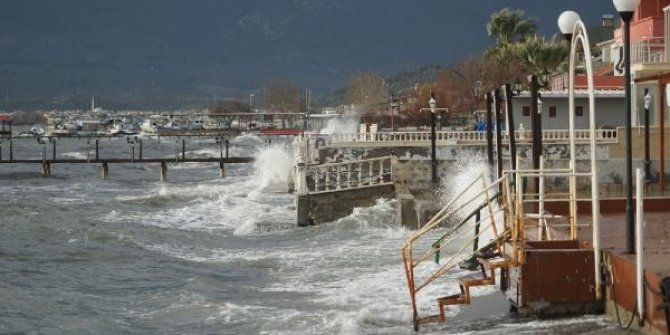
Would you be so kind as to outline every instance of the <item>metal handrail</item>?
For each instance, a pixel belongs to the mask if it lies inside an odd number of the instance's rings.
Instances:
[[[542,180],[540,183],[540,193],[524,193],[522,178],[537,178],[541,180],[549,176],[588,176],[590,173],[578,173],[571,169],[519,169],[504,171],[502,177],[488,185],[484,175],[477,176],[421,228],[408,238],[401,247],[401,256],[410,294],[415,323],[418,319],[417,294],[426,287],[455,267],[462,261],[472,256],[473,251],[466,249],[475,243],[483,234],[492,232],[497,251],[509,258],[510,264],[525,264],[526,230],[537,226],[528,224],[527,219],[537,219],[538,238],[545,239],[541,232],[545,229],[547,238],[552,239],[546,220],[567,220],[571,237],[576,236],[576,213],[572,213],[566,217],[556,217],[543,213],[544,202],[559,201],[576,202],[576,195],[572,194],[566,199],[565,194],[545,194]],[[439,235],[431,234],[436,228],[441,228],[448,219],[454,217],[462,210],[474,202],[482,202],[482,196],[486,199],[474,211],[480,211],[488,209],[488,213],[479,217],[478,223],[488,222],[483,228],[472,236],[464,240],[461,238],[466,234],[471,232],[472,225],[465,224],[473,215],[466,216],[466,218]],[[419,268],[441,251],[455,243],[460,243],[453,253],[436,268],[432,268],[426,273],[416,272]],[[525,213],[523,204],[531,202],[540,202],[540,213]],[[502,231],[498,232],[496,217],[503,212]],[[466,194],[476,189],[481,181],[483,187],[466,198]],[[422,242],[431,237],[436,237],[435,243]],[[501,202],[497,207],[492,206],[494,201]],[[460,199],[465,200],[457,206],[456,201]],[[490,192],[496,190],[494,196],[489,196]],[[555,195],[562,197],[556,200]],[[416,276],[421,273],[421,279]],[[503,240],[511,242],[507,244]]]

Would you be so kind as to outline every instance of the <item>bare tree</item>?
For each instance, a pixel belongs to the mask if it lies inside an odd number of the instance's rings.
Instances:
[[[381,75],[373,73],[360,73],[352,76],[349,80],[346,89],[346,95],[348,102],[353,104],[359,107],[362,114],[369,114],[375,107],[380,105],[387,106],[389,97],[389,90],[386,86],[384,79]]]
[[[269,82],[266,86],[264,101],[266,109],[277,112],[298,112],[301,107],[301,93],[298,85],[290,81],[280,80],[274,80]]]
[[[217,120],[223,123],[227,128],[231,127],[232,123],[237,115],[234,113],[245,113],[249,112],[249,105],[246,103],[239,100],[223,100],[217,102],[214,107],[210,111],[209,117]]]

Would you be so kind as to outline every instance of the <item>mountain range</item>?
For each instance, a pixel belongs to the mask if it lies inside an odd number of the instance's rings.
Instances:
[[[208,105],[219,99],[261,97],[264,84],[271,80],[289,80],[304,88],[310,88],[314,96],[324,95],[344,86],[350,75],[361,72],[376,72],[391,76],[397,73],[437,64],[448,65],[480,52],[493,42],[487,37],[485,27],[491,13],[505,7],[522,9],[537,20],[541,32],[549,36],[556,33],[556,18],[565,9],[577,10],[589,24],[598,24],[601,15],[616,13],[610,0],[475,0],[467,1],[445,0],[70,0],[3,0],[0,9],[0,110],[65,108],[71,104],[86,109],[92,95],[103,101],[116,101],[120,108],[177,108]]]

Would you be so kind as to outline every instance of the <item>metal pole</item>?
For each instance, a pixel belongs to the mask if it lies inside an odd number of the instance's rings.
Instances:
[[[227,138],[225,141],[225,157],[228,158],[229,156],[229,141]]]
[[[625,91],[625,116],[626,138],[626,222],[627,240],[626,238],[627,253],[634,254],[635,252],[634,245],[635,237],[633,210],[632,171],[632,131],[631,127],[632,121],[631,98],[631,87],[630,83],[631,79],[630,66],[630,25],[631,13],[630,17],[622,15],[624,23],[624,49],[625,71],[624,75]]]
[[[52,160],[55,161],[56,159],[56,141],[57,140],[53,139],[52,146]]]
[[[532,149],[532,159],[533,169],[539,169],[539,159],[540,153],[538,137],[540,136],[540,132],[538,120],[539,116],[538,109],[538,87],[536,75],[532,75],[530,84],[531,92],[531,115]]]
[[[142,160],[143,158],[143,140],[141,139],[139,139],[139,159]]]
[[[506,104],[508,136],[509,136],[510,163],[513,171],[516,169],[516,144],[515,127],[513,109],[513,103],[512,99],[513,95],[512,91],[511,84],[506,84],[505,87]]]
[[[496,88],[494,92],[495,112],[496,134],[496,146],[497,168],[497,175],[498,179],[502,177],[503,165],[502,145],[501,122],[501,102],[500,89]],[[502,191],[502,184],[500,184],[501,189]]]
[[[492,97],[490,92],[486,92],[486,107],[487,105],[486,120],[487,127],[486,129],[487,149],[489,166],[493,166],[494,162],[493,155],[493,144],[492,121],[492,109],[491,105],[492,101]]]
[[[99,159],[99,141],[97,138],[95,141],[95,158],[97,162]]]
[[[644,140],[645,142],[645,160],[644,164],[645,170],[645,181],[651,181],[650,158],[650,140],[649,135],[650,137],[649,128],[649,111],[651,96],[648,97],[648,89],[645,88],[645,103],[644,107],[645,115],[644,113],[645,123],[645,136]]]
[[[182,159],[184,162],[185,158],[185,139],[182,139]]]
[[[665,110],[665,98],[664,89],[665,85],[664,81],[659,81],[659,85],[658,89],[659,95],[660,118],[659,123],[659,143],[659,187],[661,192],[663,192],[665,188],[665,116],[664,118]]]
[[[638,315],[639,315],[640,324],[642,324],[644,319],[644,290],[643,281],[644,277],[643,254],[643,188],[643,178],[641,169],[636,169],[636,179],[637,183],[636,188],[637,194],[636,203],[637,207],[636,224],[636,245],[637,249],[636,260],[637,298]]]
[[[435,111],[431,111],[431,160],[432,182],[437,184],[438,180],[437,171],[436,146],[436,138],[435,121],[436,117],[435,115]]]

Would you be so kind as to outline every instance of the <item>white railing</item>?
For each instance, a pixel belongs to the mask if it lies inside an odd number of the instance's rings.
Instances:
[[[355,143],[379,143],[426,144],[430,142],[431,136],[430,132],[382,132],[378,133],[332,134],[330,138],[330,143],[334,144]],[[482,144],[487,142],[486,131],[440,131],[436,133],[436,142],[441,145],[448,144]],[[568,143],[569,139],[569,130],[565,129],[548,129],[542,131],[542,139],[543,143]],[[618,140],[618,129],[597,129],[595,133],[596,141],[602,143],[616,143]],[[531,142],[531,132],[528,130],[517,130],[515,133],[515,138],[518,143]],[[590,133],[588,129],[576,129],[575,134],[576,142],[586,142],[590,141]],[[502,132],[502,138],[503,142],[508,142],[509,137],[507,132]],[[495,132],[493,135],[493,141],[495,141]]]
[[[665,42],[663,37],[652,37],[631,44],[631,64],[648,63],[655,64],[664,62],[664,54]]]
[[[296,191],[304,193],[318,193],[357,189],[373,186],[392,184],[392,159],[390,156],[380,158],[316,165],[298,165]]]

